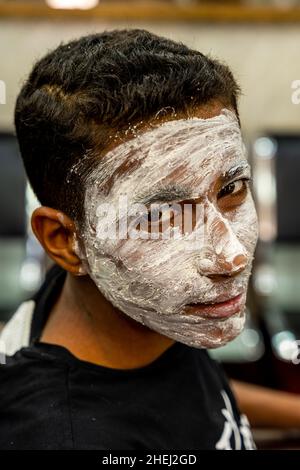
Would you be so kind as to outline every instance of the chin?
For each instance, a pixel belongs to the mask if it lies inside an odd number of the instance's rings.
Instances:
[[[191,329],[190,334],[176,340],[185,344],[196,348],[209,349],[215,349],[224,346],[238,337],[243,330],[246,318],[245,311],[243,311],[238,314],[231,317],[225,320],[219,321],[208,321],[206,326],[201,325],[201,331],[197,331],[196,325]]]

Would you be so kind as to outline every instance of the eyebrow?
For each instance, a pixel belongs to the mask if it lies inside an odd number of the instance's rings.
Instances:
[[[149,191],[142,193],[138,194],[134,201],[136,203],[142,203],[146,205],[151,204],[155,202],[169,202],[172,200],[186,198],[191,197],[191,192],[188,188],[173,184],[161,186],[161,184],[151,188]]]
[[[223,185],[229,182],[233,179],[239,176],[241,176],[246,172],[244,171],[248,171],[248,175],[250,178],[250,170],[251,170],[250,166],[248,162],[242,162],[232,167],[228,170],[222,175],[221,174],[220,181],[222,185]]]
[[[147,205],[158,202],[160,203],[173,201],[183,199],[190,199],[199,198],[199,193],[198,195],[193,191],[189,188],[175,184],[162,185],[160,182],[159,184],[144,192],[139,193],[136,197],[133,202],[136,203],[141,203]],[[246,170],[250,171],[250,165],[246,162],[244,163],[240,163],[231,168],[224,173],[220,177],[221,185],[228,183],[235,178],[244,174]]]

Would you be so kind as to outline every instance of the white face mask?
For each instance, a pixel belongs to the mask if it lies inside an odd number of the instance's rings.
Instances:
[[[219,116],[207,119],[194,118],[169,121],[138,135],[108,152],[88,179],[85,197],[85,227],[82,236],[87,271],[103,295],[116,307],[130,317],[156,331],[177,341],[196,347],[214,348],[223,345],[238,335],[244,326],[246,293],[257,236],[257,218],[251,194],[248,188],[243,201],[232,210],[222,213],[213,194],[212,189],[218,179],[226,174],[235,185],[239,189],[242,178],[249,178],[250,172],[238,123],[235,114],[224,108]],[[160,195],[170,194],[170,202],[199,198],[203,216],[202,222],[180,238],[160,239],[104,239],[100,234],[103,216],[99,208],[105,203],[117,210],[121,198],[126,194],[128,207],[139,201],[149,202],[158,191]],[[242,293],[242,305],[239,312],[227,318],[216,318],[191,313],[186,306],[191,303],[219,303]],[[191,238],[198,232],[202,234],[197,240]]]

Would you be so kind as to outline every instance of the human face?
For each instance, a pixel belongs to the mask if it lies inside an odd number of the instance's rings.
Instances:
[[[257,217],[248,184],[250,172],[238,123],[235,114],[224,108],[219,115],[206,119],[196,118],[167,121],[144,132],[108,152],[88,179],[85,200],[86,221],[83,235],[86,269],[103,295],[117,308],[133,319],[166,336],[191,346],[202,348],[214,348],[225,344],[240,333],[244,325],[246,293],[257,236]],[[105,203],[116,210],[112,222],[121,222],[117,208],[125,195],[129,209],[136,203],[165,202],[189,203],[193,221],[191,230],[181,233],[180,237],[152,239],[146,238],[103,238],[100,234],[104,220],[101,208]],[[194,217],[194,205],[200,208],[200,217]]]

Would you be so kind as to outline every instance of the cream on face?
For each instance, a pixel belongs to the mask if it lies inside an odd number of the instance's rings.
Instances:
[[[248,282],[257,236],[257,218],[251,194],[249,190],[243,203],[228,213],[222,213],[212,196],[212,189],[217,179],[226,174],[234,181],[249,177],[249,170],[239,126],[235,114],[224,108],[219,116],[207,119],[194,118],[168,121],[136,136],[131,140],[121,144],[106,154],[87,181],[85,200],[86,221],[82,236],[86,269],[101,292],[113,305],[133,319],[166,336],[191,346],[212,348],[221,346],[241,333],[245,320],[244,307]],[[103,214],[98,209],[105,203],[117,209],[124,194],[129,207],[137,202],[161,201],[162,197],[174,202],[198,198],[204,218],[190,231],[178,239],[105,239],[99,236]],[[242,307],[238,313],[224,319],[205,317],[189,313],[186,306],[191,303],[217,303],[236,296],[242,292]]]

